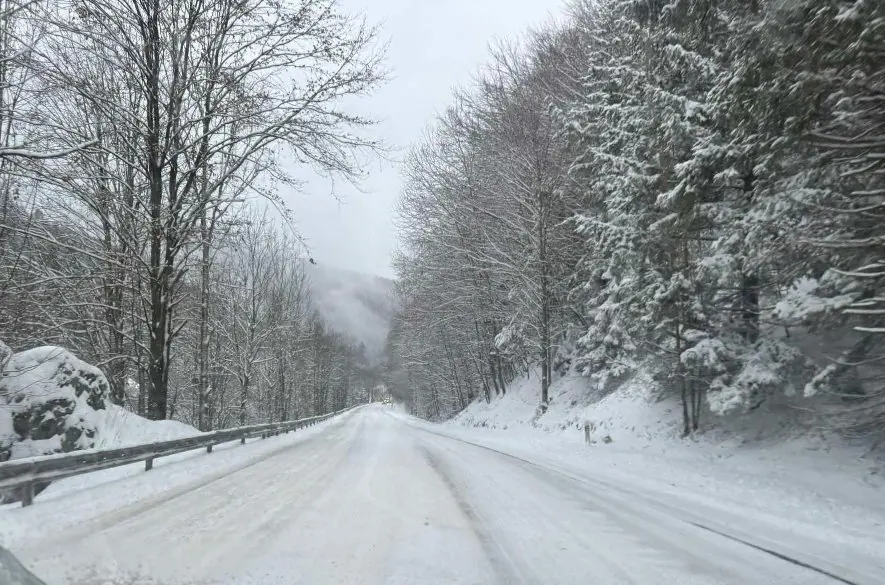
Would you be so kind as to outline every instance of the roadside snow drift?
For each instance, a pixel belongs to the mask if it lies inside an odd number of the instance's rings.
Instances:
[[[98,418],[100,431],[96,438],[95,447],[99,449],[109,449],[184,438],[200,434],[199,430],[188,424],[173,420],[154,421],[142,417],[119,406],[108,403],[105,409],[98,414]]]

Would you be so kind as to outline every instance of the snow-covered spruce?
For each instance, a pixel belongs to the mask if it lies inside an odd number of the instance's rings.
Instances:
[[[396,263],[404,311],[394,329],[391,386],[417,414],[432,419],[451,417],[479,394],[490,402],[534,368],[591,376],[593,392],[610,393],[646,373],[659,383],[662,396],[678,400],[684,436],[724,421],[720,415],[757,412],[766,403],[795,397],[818,418],[815,424],[885,445],[885,335],[885,258],[882,251],[885,202],[884,100],[885,2],[819,0],[770,3],[701,0],[683,3],[604,0],[574,3],[563,23],[528,35],[517,51],[496,51],[478,83],[460,93],[407,161],[407,182],[399,204],[403,251]],[[543,374],[539,385],[540,411],[555,409],[549,389],[557,381]]]

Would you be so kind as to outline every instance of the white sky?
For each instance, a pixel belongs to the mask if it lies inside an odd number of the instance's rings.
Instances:
[[[382,35],[390,41],[386,65],[392,71],[391,80],[375,94],[359,103],[359,111],[368,113],[381,122],[372,131],[396,149],[392,157],[399,160],[411,143],[419,139],[423,130],[450,102],[453,88],[467,85],[478,68],[487,60],[490,44],[496,39],[516,37],[530,27],[542,24],[562,11],[562,0],[339,0],[344,11],[364,13],[370,22],[382,24]],[[317,262],[388,277],[393,276],[389,260],[396,241],[393,225],[393,209],[401,184],[399,169],[395,163],[379,161],[374,164],[360,190],[339,181],[334,188],[342,203],[331,196],[331,185],[299,168],[295,176],[308,181],[299,193],[283,193],[287,205],[294,210],[299,228]]]

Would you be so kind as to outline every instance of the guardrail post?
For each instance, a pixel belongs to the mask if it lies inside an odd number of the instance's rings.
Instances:
[[[210,444],[208,446],[207,444],[206,452],[208,453],[212,453],[213,446],[214,445]]]
[[[241,444],[243,444],[243,446],[246,442],[246,437],[245,435],[241,437]]]
[[[145,460],[145,471],[149,471],[152,469],[153,465],[154,457],[150,457]]]
[[[34,492],[34,485],[32,481],[28,481],[28,482],[21,486],[21,496],[22,506],[29,506],[33,504]]]

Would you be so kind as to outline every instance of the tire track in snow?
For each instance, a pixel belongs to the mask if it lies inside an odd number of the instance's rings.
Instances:
[[[310,437],[306,440],[283,446],[241,463],[226,468],[222,471],[211,473],[186,484],[168,489],[157,495],[148,497],[126,506],[112,510],[91,519],[83,525],[79,525],[63,531],[59,536],[43,540],[39,543],[40,547],[62,544],[79,539],[137,518],[161,506],[199,490],[211,487],[215,484],[225,481],[239,473],[249,471],[273,458],[288,454],[294,451],[304,450],[315,437]]]
[[[735,541],[801,567],[817,572],[847,585],[860,585],[858,582],[847,579],[825,570],[770,549],[757,545],[753,543],[703,525],[691,521],[690,524],[718,535]]]
[[[16,551],[24,559],[30,559],[36,570],[58,575],[69,565],[82,572],[74,582],[91,583],[88,567],[80,566],[76,551],[81,551],[97,565],[117,566],[118,570],[131,571],[136,583],[146,578],[139,567],[143,561],[155,564],[154,574],[178,584],[181,579],[193,580],[223,574],[225,569],[258,552],[267,540],[275,538],[306,509],[297,505],[300,494],[322,492],[322,486],[337,473],[352,446],[354,428],[343,425],[330,428],[332,450],[314,437],[273,450],[248,463],[168,492],[97,517],[51,538],[29,544]],[[178,569],[167,571],[166,564]]]
[[[663,582],[684,585],[720,585],[727,581],[693,567],[673,556],[662,554],[660,548],[650,547],[645,539],[625,530],[621,523],[615,522],[596,506],[586,506],[586,493],[577,494],[547,477],[538,477],[531,471],[500,458],[484,459],[465,453],[462,447],[450,442],[432,440],[427,442],[440,454],[435,458],[444,462],[451,482],[458,487],[461,499],[467,502],[476,515],[482,517],[485,530],[500,547],[508,552],[508,557],[518,559],[517,570],[534,576],[533,582],[544,584],[586,582],[599,584],[642,585],[652,582]],[[488,493],[503,494],[490,499]]]
[[[497,582],[503,585],[515,584],[530,585],[543,585],[544,581],[528,571],[523,567],[519,567],[515,560],[490,533],[481,517],[469,502],[465,499],[442,462],[436,457],[422,444],[418,448],[429,465],[447,488],[458,507],[467,519],[497,577]]]
[[[413,428],[422,432],[490,452],[516,462],[521,467],[535,471],[538,477],[549,480],[551,474],[595,490],[592,494],[598,497],[602,494],[610,499],[613,494],[618,494],[617,502],[610,500],[623,514],[630,515],[628,509],[623,506],[623,494],[644,501],[646,506],[658,514],[666,516],[685,525],[717,535],[731,542],[768,555],[773,558],[834,581],[848,585],[872,585],[882,583],[881,579],[873,580],[850,578],[808,562],[798,559],[793,556],[753,542],[720,529],[714,528],[707,523],[686,518],[686,512],[658,499],[621,485],[616,486],[601,480],[580,477],[551,466],[546,465],[491,447],[408,423]]]

